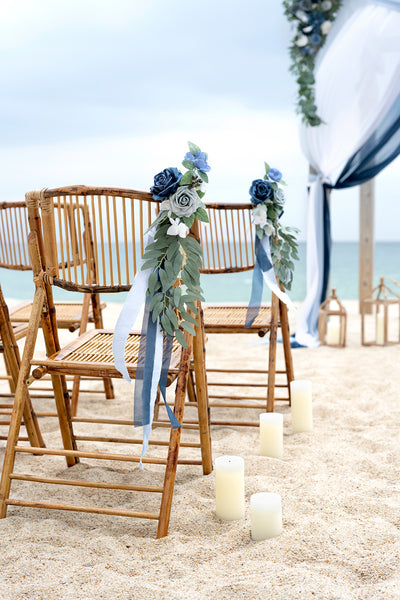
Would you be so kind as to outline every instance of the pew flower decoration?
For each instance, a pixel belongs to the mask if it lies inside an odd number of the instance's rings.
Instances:
[[[290,70],[295,76],[298,86],[297,112],[301,114],[303,122],[310,126],[318,126],[323,122],[317,113],[317,107],[315,103],[315,95],[314,86],[315,82],[314,73],[315,57],[324,44],[338,11],[342,4],[342,0],[284,0],[283,4],[286,16],[290,22],[294,23],[296,31],[289,50],[292,62]]]
[[[154,241],[147,245],[143,258],[142,270],[152,269],[148,283],[147,295],[151,297],[149,308],[153,324],[159,318],[164,337],[175,337],[182,346],[187,347],[183,331],[195,335],[197,309],[195,302],[203,299],[200,283],[200,269],[202,265],[202,249],[200,243],[188,233],[196,219],[208,223],[208,215],[202,200],[205,193],[202,188],[204,183],[208,183],[208,173],[210,169],[207,155],[195,144],[188,142],[189,151],[185,155],[182,165],[187,171],[183,173],[175,167],[166,168],[154,177],[154,185],[150,188],[153,198],[160,202],[160,213],[149,229],[155,228]]]
[[[286,185],[279,170],[271,167],[265,162],[265,174],[263,179],[257,179],[253,181],[249,190],[252,204],[252,219],[256,227],[256,236],[261,241],[266,236],[269,240],[270,256],[274,271],[284,289],[291,290],[295,265],[293,261],[298,259],[298,246],[296,237],[300,230],[293,227],[283,227],[279,220],[283,212],[285,197],[281,185]]]

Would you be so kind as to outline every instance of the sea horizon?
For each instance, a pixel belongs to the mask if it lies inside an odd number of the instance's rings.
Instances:
[[[329,288],[336,288],[338,296],[343,300],[353,300],[358,299],[359,275],[359,242],[335,242],[332,245],[330,279]],[[201,275],[201,282],[206,302],[247,302],[250,297],[252,277],[252,271],[242,273],[215,275]],[[378,285],[380,276],[391,278],[400,283],[400,242],[386,241],[375,242],[374,263],[374,286]],[[5,298],[19,299],[23,301],[32,300],[34,292],[34,288],[31,271],[20,272],[0,268],[0,282]],[[289,295],[294,302],[300,302],[304,300],[306,293],[306,242],[299,242],[299,260],[295,265],[293,285]],[[54,287],[54,296],[56,300],[71,300],[78,299],[77,295]],[[105,294],[107,302],[123,302],[126,297],[126,293]],[[264,293],[264,300],[268,301],[270,294],[266,289]],[[389,287],[400,292],[396,285],[389,282]]]

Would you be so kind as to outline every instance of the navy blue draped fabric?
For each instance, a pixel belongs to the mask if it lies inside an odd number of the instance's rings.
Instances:
[[[399,95],[373,133],[362,146],[347,162],[335,185],[329,186],[324,184],[324,274],[322,292],[320,302],[322,303],[326,298],[329,275],[330,263],[331,239],[329,208],[326,191],[328,187],[332,189],[341,189],[362,184],[374,177],[400,154],[400,95]]]

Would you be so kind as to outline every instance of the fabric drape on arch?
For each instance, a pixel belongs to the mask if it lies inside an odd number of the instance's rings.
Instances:
[[[337,189],[358,185],[375,176],[400,153],[400,35],[400,0],[351,0],[340,13],[315,66],[315,89],[318,112],[325,123],[317,127],[302,126],[301,137],[303,151],[316,173],[310,176],[307,245],[307,293],[305,301],[298,312],[294,345],[313,347],[318,346],[318,316],[319,306],[326,296],[330,262],[330,218],[326,192],[328,188]]]

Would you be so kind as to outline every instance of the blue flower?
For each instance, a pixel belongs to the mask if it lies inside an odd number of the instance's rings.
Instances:
[[[194,167],[201,171],[205,173],[211,170],[211,168],[207,162],[207,154],[198,150],[194,156],[191,152],[187,152],[183,160],[191,161],[193,163]]]
[[[313,33],[310,37],[310,43],[315,46],[316,46],[320,45],[322,40],[321,36],[317,33]]]
[[[165,169],[161,172],[154,176],[154,185],[149,189],[154,199],[158,201],[163,201],[174,193],[177,189],[180,181],[182,177],[182,173],[175,167]]]
[[[272,180],[276,182],[278,182],[280,181],[282,177],[282,174],[278,169],[272,168],[268,171],[268,177]]]
[[[262,179],[257,179],[252,182],[249,192],[253,204],[256,205],[262,203],[266,201],[274,196],[274,191],[271,185],[271,183]]]
[[[306,47],[301,48],[301,52],[305,55],[310,55],[313,53],[313,49],[310,46],[306,46]]]

